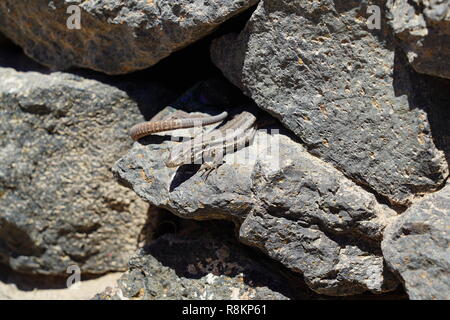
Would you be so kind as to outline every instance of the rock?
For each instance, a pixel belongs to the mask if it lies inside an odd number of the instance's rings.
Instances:
[[[18,71],[22,71],[26,72],[33,71],[48,74],[50,70],[26,56],[23,52],[23,50],[5,37],[3,41],[0,39],[0,67],[5,68],[12,68]],[[1,33],[0,37],[1,38]]]
[[[0,34],[0,44],[4,44],[8,42],[8,40],[1,32]]]
[[[443,189],[427,196],[421,201],[413,205],[406,211],[393,223],[386,228],[382,248],[388,267],[394,271],[403,282],[410,299],[422,299],[426,300],[433,299],[450,300],[450,253],[449,249],[450,241],[450,184],[448,183]]]
[[[406,206],[412,203],[417,196],[440,189],[448,175],[448,165],[443,152],[436,147],[433,139],[439,139],[450,135],[447,107],[450,100],[450,81],[443,82],[440,90],[431,95],[428,86],[420,87],[423,77],[410,69],[408,63],[399,50],[395,50],[385,19],[381,19],[381,30],[367,28],[366,21],[370,14],[366,13],[369,5],[376,4],[385,12],[383,1],[325,1],[317,2],[305,1],[272,0],[261,1],[245,28],[239,35],[228,34],[213,41],[211,52],[213,61],[230,81],[239,87],[262,108],[278,118],[284,126],[293,131],[307,147],[309,152],[334,166],[358,184],[396,205]],[[429,118],[435,119],[432,127]]]
[[[195,231],[166,234],[160,237],[132,257],[129,270],[119,279],[116,287],[110,288],[96,295],[95,299],[108,300],[128,299],[151,300],[243,300],[285,300],[295,296],[290,290],[291,284],[276,269],[267,262],[255,261],[248,249],[238,243],[222,224],[208,223],[203,222],[203,226],[208,225],[208,229],[198,227]],[[306,297],[307,295],[300,292],[296,295]]]
[[[268,127],[259,131],[251,148],[245,148],[225,157],[225,163],[207,176],[198,171],[199,165],[184,165],[178,168],[167,168],[164,163],[167,158],[169,149],[177,142],[170,141],[170,136],[187,136],[189,130],[183,129],[154,135],[135,143],[132,149],[114,165],[113,172],[121,183],[131,188],[141,197],[152,204],[166,209],[183,218],[202,220],[209,219],[221,219],[233,221],[239,230],[239,241],[258,248],[296,273],[303,274],[310,288],[318,293],[339,296],[356,294],[368,291],[376,293],[386,292],[395,289],[396,282],[384,266],[380,246],[383,229],[396,214],[393,210],[377,201],[376,197],[347,178],[332,166],[309,154],[296,139],[284,131],[278,133],[267,129],[282,129],[278,127]],[[164,109],[160,114],[169,114],[174,109]],[[256,159],[249,158],[249,155],[256,155]]]
[[[57,275],[67,275],[66,270],[69,265],[77,265],[85,274],[97,274],[124,269],[131,254],[135,252],[139,234],[146,220],[148,206],[131,191],[113,182],[110,166],[133,145],[128,135],[128,128],[142,119],[137,103],[123,91],[113,86],[67,73],[53,73],[46,75],[35,72],[18,72],[10,68],[0,68],[0,262],[21,273]],[[164,90],[149,81],[146,86],[149,110],[159,102],[168,103],[160,98]],[[166,89],[166,99],[171,98]]]
[[[395,35],[400,39],[400,43],[406,54],[409,61],[417,72],[423,73],[434,76],[450,79],[450,69],[448,61],[450,60],[450,4],[448,0],[433,0],[429,1],[415,0],[388,0],[387,4],[390,22]]]
[[[122,74],[144,69],[155,64],[172,53],[198,40],[212,32],[223,22],[255,4],[258,0],[196,1],[140,0],[106,0],[84,1],[55,0],[51,1],[43,0],[24,2],[6,0],[0,2],[0,30],[25,50],[26,54],[41,63],[53,69],[67,69],[71,67],[79,67],[88,68],[110,74]],[[76,15],[79,10],[80,16],[80,29],[69,29],[76,25]]]

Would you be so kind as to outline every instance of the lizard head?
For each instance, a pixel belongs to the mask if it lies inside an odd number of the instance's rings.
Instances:
[[[169,156],[165,162],[166,167],[170,168],[174,168],[180,166],[185,163],[183,151],[177,146],[178,147],[176,147],[170,151]]]

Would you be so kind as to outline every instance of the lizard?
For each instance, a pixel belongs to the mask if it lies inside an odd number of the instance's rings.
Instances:
[[[243,111],[225,124],[224,126],[206,133],[197,135],[193,139],[181,143],[177,145],[170,150],[169,157],[164,164],[171,169],[185,164],[198,163],[207,157],[213,160],[202,163],[202,170],[211,171],[220,165],[224,154],[228,151],[242,148],[247,143],[251,143],[256,132],[255,126],[256,118],[251,112]],[[139,123],[131,128],[130,135],[134,141],[153,133],[197,126],[204,126],[222,121],[228,116],[228,112],[223,112],[218,115],[214,116],[194,118],[187,118],[187,114],[182,112],[184,119],[156,120]]]
[[[204,126],[222,121],[229,115],[225,110],[224,112],[214,116],[194,118],[174,119],[169,120],[151,121],[142,122],[135,125],[131,128],[129,133],[132,139],[136,141],[144,137],[154,133],[172,130],[183,128],[188,128],[196,126]]]
[[[211,171],[221,165],[223,156],[227,151],[234,151],[246,146],[246,143],[251,143],[256,132],[255,124],[256,118],[251,112],[243,111],[223,126],[219,128],[203,134],[196,136],[191,140],[179,144],[172,148],[170,152],[169,157],[165,163],[167,167],[172,168],[185,164],[198,163],[209,158],[213,161],[202,162],[202,170]]]

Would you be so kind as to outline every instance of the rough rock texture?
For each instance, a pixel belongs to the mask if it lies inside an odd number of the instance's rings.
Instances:
[[[416,71],[431,75],[450,79],[450,2],[446,0],[387,0],[387,6],[389,9],[389,13],[388,17],[394,32],[401,41],[401,44],[410,62]]]
[[[147,216],[147,205],[132,192],[114,182],[109,168],[133,143],[126,133],[131,125],[142,120],[137,104],[124,92],[112,86],[70,74],[56,73],[45,75],[34,72],[18,72],[10,68],[0,68],[0,262],[8,265],[13,269],[24,273],[65,274],[68,265],[78,265],[84,273],[103,273],[107,271],[124,269],[130,254],[135,252],[138,236]],[[147,90],[162,93],[161,89],[148,84]],[[148,99],[150,108],[153,102]],[[153,94],[156,99],[160,94]]]
[[[172,53],[192,43],[210,33],[226,20],[255,4],[258,0],[228,0],[224,1],[200,0],[169,1],[165,0],[97,0],[93,1],[71,0],[57,0],[51,1],[43,0],[25,1],[5,0],[0,2],[0,29],[17,44],[21,46],[30,57],[51,68],[64,69],[74,66],[89,68],[111,74],[123,74],[149,67]],[[81,29],[68,29],[67,22],[73,12],[66,13],[69,5],[77,5],[81,10]]]
[[[113,171],[120,181],[153,205],[167,209],[180,217],[202,220],[207,219],[224,219],[233,221],[240,230],[240,241],[258,248],[293,271],[303,274],[309,286],[316,292],[331,295],[349,295],[369,291],[378,293],[394,289],[396,283],[385,269],[380,248],[383,229],[395,215],[394,211],[376,201],[375,196],[358,186],[330,165],[311,155],[296,141],[285,132],[281,134],[259,131],[251,148],[245,148],[226,156],[224,164],[214,171],[206,178],[198,169],[199,165],[187,165],[177,168],[167,168],[164,163],[168,155],[168,149],[177,142],[170,141],[169,135],[187,136],[190,130],[182,129],[148,137],[134,144],[132,149],[114,165]],[[246,155],[256,155],[256,159],[249,159]],[[166,109],[161,113],[168,113],[174,110]]]
[[[174,234],[165,234],[140,251],[130,259],[129,269],[118,281],[117,287],[108,289],[94,297],[100,299],[181,300],[204,300],[219,299],[252,300],[257,299],[284,300],[295,296],[293,292],[293,282],[287,284],[287,279],[282,276],[274,265],[260,258],[256,261],[247,248],[237,242],[222,224],[215,225],[210,221],[208,229],[195,227],[194,231],[185,230]],[[307,297],[306,292],[296,292],[297,297]],[[313,292],[308,295],[314,296]]]
[[[447,184],[443,189],[426,197],[421,201],[413,205],[399,217],[396,221],[386,228],[384,239],[382,243],[383,254],[389,267],[397,273],[403,282],[410,299],[450,299],[450,184]]]
[[[270,112],[299,137],[311,153],[332,164],[357,183],[395,204],[406,205],[412,202],[417,194],[428,193],[441,188],[448,174],[448,166],[443,152],[437,149],[433,140],[434,127],[444,128],[439,134],[449,136],[448,116],[439,119],[434,113],[448,114],[450,81],[445,83],[432,99],[425,99],[429,93],[418,85],[420,76],[408,68],[408,64],[400,52],[394,50],[385,19],[381,19],[381,30],[371,30],[366,26],[367,6],[374,4],[380,5],[384,17],[383,1],[329,0],[320,1],[290,0],[261,1],[244,30],[239,35],[229,34],[214,41],[211,50],[213,60],[226,76],[256,102],[258,106]],[[431,127],[428,118],[436,119]]]

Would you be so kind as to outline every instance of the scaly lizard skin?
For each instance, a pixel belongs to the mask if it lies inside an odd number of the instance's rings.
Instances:
[[[166,162],[166,166],[171,168],[186,164],[197,164],[202,163],[203,169],[211,169],[221,164],[223,156],[227,152],[233,152],[237,149],[244,147],[247,143],[251,143],[256,131],[255,127],[256,117],[251,113],[244,111],[235,117],[220,128],[207,133],[196,136],[191,140],[176,145],[170,152],[169,158]],[[209,158],[213,159],[212,163],[208,162],[203,162],[204,158]]]
[[[188,128],[196,126],[204,126],[222,121],[228,116],[228,112],[223,112],[220,114],[215,116],[195,118],[175,119],[171,120],[153,121],[149,121],[140,123],[133,126],[130,131],[130,135],[133,140],[137,140],[153,133],[172,130],[183,128]]]

